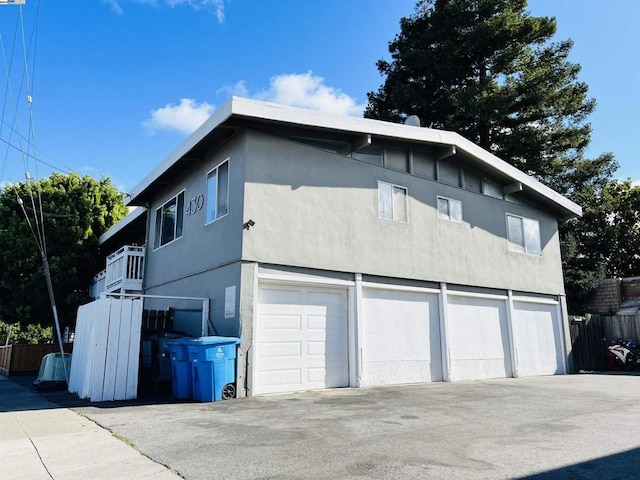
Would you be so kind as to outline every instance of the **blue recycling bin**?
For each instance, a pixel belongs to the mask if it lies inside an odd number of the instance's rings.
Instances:
[[[172,393],[175,398],[185,400],[193,398],[192,385],[191,367],[188,354],[187,343],[195,339],[189,337],[167,342],[167,347],[169,351],[171,361],[172,379]]]
[[[237,346],[241,341],[238,337],[205,336],[185,343],[191,368],[191,374],[193,393],[193,399],[202,402],[210,402],[235,397],[236,391],[235,381],[236,377],[235,363]]]

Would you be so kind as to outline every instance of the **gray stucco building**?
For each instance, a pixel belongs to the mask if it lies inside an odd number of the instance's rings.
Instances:
[[[567,373],[570,355],[557,219],[581,214],[580,207],[455,133],[360,118],[333,115],[233,97],[133,190],[129,204],[145,207],[104,235],[103,245],[117,245],[136,221],[146,220],[143,294],[210,298],[209,333],[241,337],[237,384],[239,396],[324,388]],[[153,307],[153,297],[144,304]]]

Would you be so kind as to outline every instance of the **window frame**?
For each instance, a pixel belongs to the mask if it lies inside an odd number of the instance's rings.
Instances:
[[[438,195],[436,207],[437,213],[439,219],[456,223],[463,223],[464,217],[462,211],[462,201],[455,199]],[[459,219],[453,218],[451,214],[451,203],[453,202],[459,205],[460,217]],[[441,200],[447,202],[447,211],[446,215],[441,212],[440,208],[440,204]]]
[[[510,213],[505,214],[507,233],[507,238],[509,249],[512,252],[539,257],[543,256],[542,240],[539,220]],[[522,245],[513,240],[510,234],[511,230],[509,224],[510,218],[519,220],[520,233],[519,233],[522,239]],[[532,245],[530,240],[528,240],[527,231],[524,224],[528,222],[530,225],[535,224],[537,232],[537,245]],[[536,252],[536,246],[539,251],[540,252]]]
[[[206,175],[206,188],[205,209],[205,225],[211,224],[228,215],[229,209],[229,190],[230,192],[229,183],[230,158],[227,158],[215,167],[208,171]],[[227,164],[226,175],[227,175],[226,184],[226,210],[224,214],[218,215],[220,205],[219,201],[220,183],[219,169],[226,163]],[[209,200],[210,188],[209,184],[210,178],[215,171],[216,173],[216,213],[215,218],[211,219],[209,217]]]
[[[155,209],[155,216],[153,248],[154,251],[159,249],[174,242],[182,237],[184,233],[185,199],[185,195],[186,189],[182,189],[178,193],[162,203],[163,204]],[[165,209],[169,209],[170,204],[175,201],[175,211],[173,231],[173,238],[165,243],[162,243],[163,231],[165,214],[164,216]],[[182,202],[180,202],[180,197],[182,197]]]
[[[409,204],[408,200],[409,198],[407,187],[383,181],[378,181],[378,217],[379,219],[403,223],[409,223],[409,210],[408,212]],[[391,187],[391,218],[382,215],[381,203],[381,191],[382,193],[381,185],[385,185]],[[405,211],[404,219],[398,219],[396,213],[397,210],[394,193],[396,189],[403,190],[404,192],[404,213]]]

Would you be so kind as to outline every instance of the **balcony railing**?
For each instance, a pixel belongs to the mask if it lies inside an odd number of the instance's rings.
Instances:
[[[136,246],[124,246],[117,251],[109,255],[106,262],[106,269],[95,276],[90,289],[90,294],[93,298],[97,298],[101,293],[124,292],[141,292],[142,288],[144,268],[144,260],[145,248]]]

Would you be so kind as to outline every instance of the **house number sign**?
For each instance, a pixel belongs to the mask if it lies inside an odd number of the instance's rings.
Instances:
[[[203,208],[205,202],[203,194],[200,194],[189,200],[185,214],[190,215],[194,214]]]

